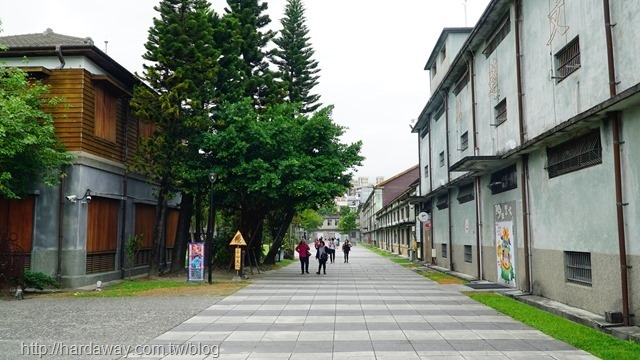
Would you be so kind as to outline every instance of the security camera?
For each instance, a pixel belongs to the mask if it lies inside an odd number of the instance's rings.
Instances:
[[[66,196],[66,198],[68,201],[75,202],[77,198],[77,196],[75,195],[70,195]]]
[[[91,196],[89,195],[87,196],[86,197],[86,201],[88,204],[91,200]]]

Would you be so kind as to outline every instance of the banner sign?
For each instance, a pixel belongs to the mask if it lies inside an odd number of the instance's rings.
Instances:
[[[189,242],[188,245],[188,277],[187,281],[204,281],[204,242]]]

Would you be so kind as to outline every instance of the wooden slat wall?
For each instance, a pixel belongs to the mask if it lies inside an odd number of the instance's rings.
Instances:
[[[87,253],[105,252],[112,251],[116,251],[117,247],[118,231],[118,223],[119,201],[111,199],[96,197],[94,196],[91,203],[85,205],[89,207],[88,211],[87,230]]]
[[[134,233],[137,235],[142,233],[142,249],[150,249],[152,245],[153,241],[153,230],[155,222],[155,206],[151,205],[143,204],[135,204],[135,226]]]
[[[175,241],[177,233],[177,229],[179,213],[179,209],[167,209],[166,230],[166,248],[173,248]]]
[[[32,195],[25,199],[19,200],[11,200],[0,198],[0,228],[9,232],[12,239],[16,239],[15,245],[20,246],[20,252],[26,253],[30,253],[32,248],[33,219],[34,213],[35,199]]]
[[[46,109],[53,114],[57,134],[65,145],[68,151],[82,151],[120,163],[124,162],[125,130],[125,122],[129,98],[123,94],[118,94],[116,117],[116,143],[95,136],[95,123],[94,119],[96,107],[95,99],[96,87],[100,86],[98,81],[92,81],[90,73],[83,69],[63,69],[61,70],[53,70],[51,76],[43,79],[43,83],[50,85],[50,92],[51,96],[64,98],[66,106],[59,106],[54,109]],[[127,129],[129,138],[128,143],[129,154],[134,155],[137,148],[138,123],[132,115],[128,123]]]

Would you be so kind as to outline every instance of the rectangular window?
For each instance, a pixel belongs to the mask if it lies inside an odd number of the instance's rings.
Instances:
[[[578,69],[581,65],[580,60],[580,53],[579,38],[577,37],[569,43],[561,50],[555,55],[556,71],[556,79],[558,79],[558,82],[561,81],[568,76]]]
[[[517,169],[515,164],[496,172],[491,174],[490,183],[488,187],[491,189],[492,195],[507,191],[513,189],[517,188]]]
[[[429,165],[425,165],[424,170],[424,177],[427,178],[429,177]]]
[[[138,121],[138,136],[141,138],[145,138],[150,137],[153,133],[156,127],[155,124],[149,123],[145,123],[141,121]]]
[[[438,109],[436,112],[434,116],[434,118],[436,122],[441,118],[444,113],[445,109],[445,104],[443,103]]]
[[[445,164],[445,160],[444,151],[439,154],[439,163],[440,167],[444,167]]]
[[[472,246],[470,245],[464,245],[464,261],[468,263],[472,263]]]
[[[441,53],[441,62],[445,62],[444,61],[446,58],[446,45],[443,45],[442,49],[440,53]]]
[[[447,244],[441,244],[441,255],[443,258],[447,258],[448,257],[447,248]]]
[[[95,105],[94,128],[94,135],[99,138],[115,143],[116,141],[117,107],[117,98],[114,94],[99,86],[95,86],[94,99]]]
[[[448,208],[448,194],[446,194],[439,196],[437,199],[436,207],[441,210],[447,208]]]
[[[466,132],[464,132],[460,138],[460,151],[463,151],[467,149],[468,147],[468,131]]]
[[[86,254],[86,274],[111,271],[115,270],[115,265],[118,234],[118,217],[120,202],[116,200],[93,196],[91,203],[87,204],[88,208],[87,213]]]
[[[458,188],[458,193],[457,200],[458,200],[460,204],[473,200],[475,198],[474,193],[474,185],[475,184],[472,183],[468,184]]]
[[[488,58],[493,52],[506,37],[510,31],[510,19],[508,13],[505,19],[504,19],[502,24],[498,27],[493,36],[487,43],[487,45],[483,51],[483,54]]]
[[[507,105],[506,98],[496,105],[494,109],[495,121],[494,125],[497,126],[501,124],[507,120]]]
[[[585,135],[573,139],[553,147],[547,149],[547,165],[546,169],[550,178],[565,174],[602,163],[602,149],[599,128]]]
[[[565,251],[564,255],[565,277],[566,282],[592,287],[592,277],[590,253]]]
[[[467,70],[461,78],[457,81],[453,90],[454,95],[458,95],[466,86],[469,82],[469,71]]]
[[[142,243],[140,248],[135,255],[134,262],[134,266],[139,266],[148,265],[150,260],[151,250],[153,242],[153,236],[155,224],[155,206],[139,203],[135,205],[134,211],[135,213],[134,235],[142,235]]]

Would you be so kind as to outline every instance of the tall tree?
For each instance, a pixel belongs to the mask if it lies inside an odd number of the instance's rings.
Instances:
[[[306,19],[304,15],[305,10],[301,0],[288,0],[285,9],[285,16],[281,19],[282,28],[278,37],[273,40],[276,46],[271,55],[272,62],[278,67],[280,76],[284,82],[288,101],[300,104],[300,112],[305,113],[313,112],[321,106],[320,95],[311,93],[312,89],[318,84],[319,73],[318,63],[313,59],[314,51],[309,41],[308,29],[305,23]]]
[[[230,94],[237,94],[236,89],[238,85],[243,89],[242,98],[251,98],[255,106],[262,108],[268,105],[280,102],[284,97],[284,93],[275,73],[269,68],[267,47],[275,36],[275,31],[265,29],[271,21],[266,11],[268,8],[268,4],[259,0],[227,0],[222,30],[217,33],[217,40],[224,44],[222,58],[226,79],[231,82],[232,86],[228,86],[226,96]],[[239,102],[241,98],[227,99],[231,102]]]
[[[45,110],[61,106],[62,99],[48,96],[49,87],[38,81],[30,81],[27,73],[18,68],[12,67],[5,67],[0,65],[0,196],[7,198],[20,198],[32,191],[39,181],[51,186],[59,184],[61,176],[62,166],[72,164],[74,156],[66,152],[65,147],[56,135],[52,115]]]
[[[351,231],[357,228],[357,219],[358,213],[350,209],[346,214],[341,217],[338,224],[338,227],[341,232],[346,233],[349,238],[351,237]]]
[[[210,4],[205,0],[164,0],[154,8],[161,18],[154,18],[154,25],[150,29],[144,57],[150,64],[144,66],[143,80],[149,86],[137,86],[131,104],[135,115],[143,121],[155,125],[155,130],[151,136],[141,141],[134,169],[141,171],[158,184],[155,224],[148,276],[158,276],[163,230],[165,226],[167,201],[177,191],[191,191],[189,184],[199,176],[192,173],[194,159],[199,159],[197,141],[211,126],[210,114],[216,89],[217,60],[220,55],[214,42],[213,24],[218,17],[210,10]],[[184,219],[183,224],[190,222]]]

